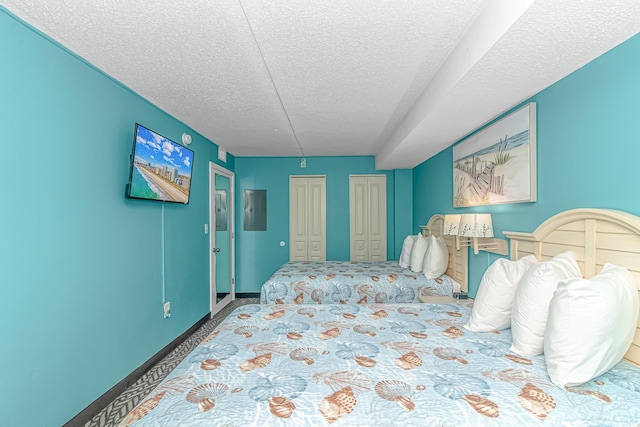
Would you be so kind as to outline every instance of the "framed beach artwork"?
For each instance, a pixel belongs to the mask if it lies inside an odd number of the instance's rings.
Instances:
[[[530,103],[468,138],[453,147],[454,207],[462,207],[493,204],[532,202],[537,200],[536,181],[536,103]]]

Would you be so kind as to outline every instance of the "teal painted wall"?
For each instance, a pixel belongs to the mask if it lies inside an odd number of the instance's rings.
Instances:
[[[3,390],[0,402],[1,425],[13,426],[61,426],[209,312],[209,280],[208,237],[203,232],[203,224],[208,222],[208,160],[217,159],[217,146],[181,123],[0,8],[0,140],[2,144],[2,200],[0,204],[0,287],[2,291],[0,377]],[[193,134],[194,168],[190,205],[165,204],[165,293],[172,306],[172,317],[164,320],[162,313],[162,203],[124,199],[135,121],[179,142],[182,132]],[[232,156],[227,167],[235,168]]]
[[[409,169],[399,169],[393,171],[395,176],[394,183],[394,196],[395,216],[394,220],[395,228],[394,232],[395,244],[395,251],[393,259],[399,259],[402,247],[405,237],[409,234],[416,234],[421,230],[417,227],[412,227],[413,221],[413,187],[413,170]],[[419,224],[426,224],[428,219],[418,218]]]
[[[300,157],[263,158],[249,157],[236,157],[236,292],[259,292],[261,286],[281,265],[289,260],[289,175],[326,175],[326,221],[327,241],[326,252],[327,260],[349,260],[350,255],[349,236],[349,174],[387,174],[387,253],[389,259],[398,259],[401,247],[396,246],[395,234],[400,232],[403,238],[411,232],[411,222],[406,221],[410,207],[411,172],[375,171],[374,156],[349,157],[307,157],[305,169],[300,168]],[[267,190],[267,231],[243,231],[243,195],[245,189]],[[395,193],[399,193],[399,206],[396,203]],[[286,246],[280,247],[280,241],[286,242]],[[403,191],[396,192],[398,185]],[[396,218],[397,211],[403,212]],[[397,224],[398,219],[405,222]]]
[[[640,98],[640,36],[637,35],[526,101],[537,102],[537,167],[538,201],[534,203],[511,204],[462,209],[454,209],[452,201],[452,147],[445,150],[414,169],[414,221],[436,213],[445,213],[475,211],[492,213],[494,230],[499,237],[503,231],[531,231],[545,219],[557,213],[571,208],[586,207],[617,209],[640,215],[640,199],[639,195],[640,169],[638,162],[640,158],[640,110],[638,102]],[[470,255],[470,291],[474,296],[485,269],[497,256],[481,252],[478,256]]]

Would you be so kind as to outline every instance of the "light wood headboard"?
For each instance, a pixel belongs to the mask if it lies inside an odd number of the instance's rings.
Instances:
[[[510,239],[510,256],[512,260],[518,259],[530,254],[535,255],[539,261],[548,260],[559,253],[570,250],[575,254],[584,277],[590,278],[598,273],[606,263],[611,263],[628,269],[640,285],[640,217],[620,211],[599,209],[575,209],[560,213],[546,220],[533,233],[504,232],[505,236]],[[628,361],[640,367],[640,321],[633,342],[624,358]]]
[[[442,236],[447,244],[449,255],[449,261],[447,270],[445,274],[452,278],[461,285],[461,290],[468,293],[468,252],[467,248],[460,250],[455,250],[455,240],[454,236],[443,235],[444,221],[444,216],[437,214],[431,217],[426,225],[420,227],[424,236]]]

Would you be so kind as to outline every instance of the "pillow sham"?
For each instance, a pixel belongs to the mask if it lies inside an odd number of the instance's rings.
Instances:
[[[569,279],[582,277],[573,252],[564,252],[547,261],[535,265],[525,272],[519,283],[514,296],[511,318],[512,340],[511,350],[521,355],[528,356],[542,355],[544,346],[544,338],[550,302],[559,282]]]
[[[516,261],[512,261],[504,258],[496,260],[486,271],[481,280],[469,320],[464,326],[466,329],[476,332],[484,332],[507,329],[511,327],[511,316],[513,301],[519,281],[527,270],[538,262],[534,255],[529,255]]]
[[[544,338],[544,354],[549,375],[553,383],[562,388],[583,384],[609,370],[622,359],[632,343],[637,328],[639,304],[638,297],[638,286],[634,278],[627,269],[606,263],[601,272],[590,279],[570,279],[560,283],[550,303],[548,323]]]
[[[411,254],[412,248],[417,238],[417,235],[409,235],[404,239],[403,243],[399,262],[399,266],[406,269],[410,267]]]
[[[422,272],[423,262],[424,256],[427,249],[428,244],[428,240],[421,234],[419,234],[411,250],[410,263],[410,269],[414,272]]]
[[[422,266],[422,271],[427,279],[434,279],[439,277],[445,273],[447,269],[449,252],[445,240],[441,237],[430,236],[427,238],[428,242],[427,249],[424,256]]]

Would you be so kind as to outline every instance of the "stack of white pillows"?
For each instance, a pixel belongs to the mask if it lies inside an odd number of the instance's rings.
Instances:
[[[448,249],[446,243],[442,237],[431,236],[427,237],[419,235],[410,235],[406,237],[403,243],[399,265],[403,268],[409,268],[414,272],[419,273],[423,273],[427,279],[434,279],[439,277],[446,272],[448,264]]]
[[[638,285],[629,271],[613,264],[605,264],[600,273],[590,279],[583,278],[573,252],[563,252],[547,261],[538,262],[532,254],[516,261],[499,259],[489,267],[482,278],[470,318],[465,328],[477,332],[486,332],[511,328],[513,340],[511,350],[523,356],[534,356],[544,354],[549,375],[554,384],[562,388],[583,384],[604,373],[620,361],[632,343],[638,319]]]

